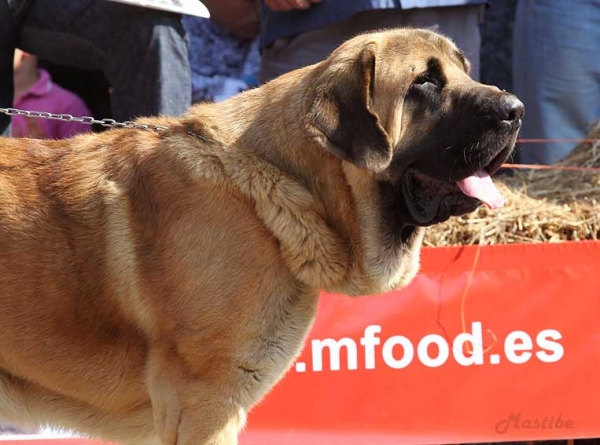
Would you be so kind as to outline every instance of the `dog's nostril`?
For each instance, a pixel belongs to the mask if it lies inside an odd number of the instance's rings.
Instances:
[[[524,105],[516,96],[512,95],[508,95],[503,97],[500,104],[498,117],[502,120],[509,121],[513,121],[518,120],[522,118],[524,114]]]
[[[507,93],[503,93],[499,94],[487,95],[477,102],[477,114],[485,117],[498,124],[505,124],[519,121],[525,115],[525,109],[524,105],[515,95]]]

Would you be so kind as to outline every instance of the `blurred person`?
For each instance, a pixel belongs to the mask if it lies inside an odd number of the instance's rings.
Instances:
[[[600,119],[600,2],[596,0],[577,0],[568,2],[563,0],[547,0],[543,1],[518,0],[514,33],[513,68],[514,91],[525,104],[527,111],[520,134],[523,139],[572,139],[585,138],[589,125]],[[525,143],[521,145],[520,160],[526,164],[553,164],[568,155],[577,143],[571,142]]]
[[[110,87],[102,71],[96,70],[89,70],[56,64],[39,59],[39,67],[48,71],[54,83],[74,93],[83,100],[86,105],[90,110],[92,116],[99,118],[112,118],[112,114],[110,104]],[[91,125],[93,132],[101,132],[110,129],[97,124]]]
[[[219,102],[247,89],[257,86],[259,81],[260,58],[258,44],[259,21],[260,13],[259,0],[210,0],[204,2],[212,15],[210,19],[186,15],[182,20],[190,40],[189,58],[192,72],[192,102]]]
[[[472,78],[479,80],[481,38],[479,26],[482,22],[486,0],[271,0],[261,0],[261,81],[266,82],[286,72],[321,61],[345,40],[359,33],[394,27],[426,27],[442,33],[451,38],[470,60],[472,65]]]
[[[260,5],[259,0],[206,0],[202,2],[209,8],[210,16],[210,21],[220,26],[229,30],[231,34],[241,41],[247,41],[254,40],[258,35],[260,28]]]
[[[14,57],[14,92],[15,96],[14,107],[20,109],[48,112],[56,114],[69,114],[75,116],[90,116],[90,111],[81,98],[69,91],[55,84],[47,71],[38,67],[38,57],[16,49]],[[77,134],[90,131],[91,127],[82,123],[25,117],[20,115],[12,117],[11,136],[18,137],[27,137],[49,139],[61,139],[70,137]]]
[[[101,70],[112,87],[111,103],[112,117],[120,121],[133,119],[139,116],[158,115],[181,115],[191,105],[191,85],[186,34],[181,22],[181,15],[104,0],[0,0],[0,107],[11,107],[13,100],[13,52],[16,47],[53,63],[93,70]],[[0,134],[7,133],[9,118],[0,114]]]

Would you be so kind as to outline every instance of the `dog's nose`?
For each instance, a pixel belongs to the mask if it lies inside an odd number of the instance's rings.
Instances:
[[[506,94],[501,97],[492,113],[498,121],[506,121],[511,122],[519,120],[523,117],[525,110],[524,104],[515,96],[511,94]]]

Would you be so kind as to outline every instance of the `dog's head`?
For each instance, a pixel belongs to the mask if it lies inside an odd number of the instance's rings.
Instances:
[[[359,167],[376,178],[384,203],[394,215],[395,225],[427,226],[475,210],[482,202],[491,207],[502,206],[503,200],[490,178],[512,153],[524,111],[523,104],[513,95],[470,79],[470,63],[450,40],[434,32],[414,29],[401,29],[382,33],[361,35],[345,43],[315,70],[314,90],[304,126],[313,139],[331,153]]]

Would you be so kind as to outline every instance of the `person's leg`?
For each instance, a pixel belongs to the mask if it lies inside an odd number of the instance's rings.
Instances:
[[[513,86],[514,92],[526,106],[526,115],[520,131],[520,137],[534,138],[541,138],[541,119],[540,110],[541,102],[538,96],[541,91],[538,87],[536,78],[541,74],[537,66],[538,62],[533,48],[538,39],[540,23],[532,20],[531,3],[519,0],[517,6],[513,31],[513,49],[512,68]],[[519,163],[539,163],[537,156],[533,151],[535,149],[543,152],[547,151],[542,146],[524,143],[520,144],[519,157]]]
[[[179,15],[101,0],[36,0],[29,8],[20,28],[18,46],[51,62],[81,68],[102,70],[113,89],[111,101],[114,119],[127,120],[138,116],[159,115],[181,115],[191,105],[191,87],[187,40]]]
[[[262,83],[267,82],[281,75],[299,68],[313,64],[325,59],[337,46],[343,42],[343,33],[339,24],[335,24],[304,33],[298,35],[291,38],[281,39],[276,40],[269,48],[263,49],[261,56],[260,79]]]
[[[476,80],[480,80],[480,57],[481,43],[480,24],[482,23],[484,11],[484,6],[480,4],[473,5],[427,8],[418,8],[402,11],[405,13],[404,22],[406,26],[428,28],[441,33],[452,39],[457,46],[463,51],[471,63],[471,76]]]
[[[336,23],[287,39],[280,39],[269,48],[264,49],[261,56],[261,80],[265,82],[284,73],[325,59],[331,52],[345,40],[363,32],[402,26],[409,26],[430,28],[448,35],[465,53],[472,63],[472,74],[475,79],[479,79],[479,64],[481,40],[479,28],[483,13],[483,5],[464,6],[402,10],[398,9],[384,9],[361,12],[342,22]]]
[[[521,133],[521,138],[534,139],[568,139],[585,137],[587,125],[600,118],[600,67],[597,62],[600,58],[598,43],[600,39],[600,4],[594,1],[582,1],[575,7],[559,0],[542,2],[527,0],[520,0],[517,11],[514,35],[513,75],[515,92],[525,104],[526,112]],[[525,163],[553,164],[568,154],[576,144],[548,142],[541,144],[522,144],[521,160]]]
[[[0,0],[0,108],[8,108],[13,106],[13,74],[14,52],[16,41],[16,26],[12,12],[9,8],[6,0]],[[10,136],[10,117],[0,113],[0,136]]]
[[[263,50],[261,56],[261,81],[265,82],[285,73],[323,60],[328,57],[330,53],[345,41],[360,33],[372,31],[378,29],[402,26],[403,22],[403,15],[401,9],[382,9],[360,12],[345,21],[335,23],[286,39],[279,39],[270,47]]]

